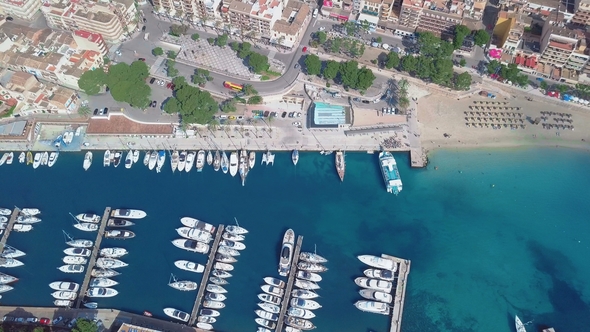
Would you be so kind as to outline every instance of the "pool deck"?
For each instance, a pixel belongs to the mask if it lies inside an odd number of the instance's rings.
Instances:
[[[13,228],[15,222],[20,212],[20,209],[16,208],[15,208],[8,222],[1,239],[0,240],[0,252],[2,252],[5,246],[9,236]]]
[[[397,272],[397,283],[394,294],[394,301],[391,316],[391,321],[390,332],[401,332],[401,325],[406,292],[407,281],[410,270],[411,261],[384,254],[383,253],[381,257],[392,260],[397,263],[398,267]]]

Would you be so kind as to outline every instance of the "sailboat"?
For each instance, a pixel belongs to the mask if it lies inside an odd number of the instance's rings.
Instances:
[[[221,163],[221,156],[219,151],[217,150],[215,153],[213,161],[213,167],[215,171],[219,171]]]
[[[126,169],[130,169],[133,164],[133,154],[132,150],[129,150],[126,156],[125,161],[125,167]]]
[[[255,165],[256,161],[256,152],[254,151],[250,151],[249,153],[249,157],[248,162],[249,162],[248,167],[250,171]]]
[[[292,151],[292,161],[295,166],[297,165],[299,158],[299,154],[298,149],[297,151],[296,149]]]
[[[156,170],[156,171],[158,174],[161,170],[165,162],[166,156],[166,151],[164,150],[160,150],[157,155]]]
[[[104,154],[103,165],[105,167],[110,166],[110,158],[111,158],[110,154],[110,150],[106,150]]]
[[[243,187],[245,184],[246,177],[248,173],[248,155],[246,150],[242,149],[240,153],[239,164],[239,173],[241,178],[242,184]]]
[[[206,155],[205,151],[201,150],[199,150],[197,155],[196,166],[197,171],[200,172],[202,171],[205,163]]]
[[[211,151],[209,151],[208,150],[206,159],[207,165],[211,166],[213,162],[213,155]]]
[[[335,159],[336,169],[339,177],[341,181],[343,181],[345,173],[345,159],[344,154],[342,151],[338,151],[335,155]]]
[[[148,168],[149,170],[153,170],[157,163],[158,159],[158,152],[156,152],[155,150],[151,152],[148,163]]]
[[[274,166],[274,162],[275,154],[274,154],[269,151],[267,151],[267,165],[270,164],[272,166]]]
[[[261,165],[266,165],[267,163],[267,152],[264,152],[262,155]]]
[[[186,159],[186,164],[184,169],[188,174],[192,168],[194,164],[196,155],[196,152],[192,151],[193,152],[188,152]]]
[[[238,172],[238,155],[237,151],[233,151],[230,155],[230,162],[229,166],[230,172],[230,174],[233,178]]]
[[[226,174],[228,173],[229,169],[229,161],[226,152],[223,152],[221,162],[221,168],[223,173]]]
[[[179,160],[179,152],[176,150],[175,149],[171,155],[171,168],[173,173],[174,173],[178,166]]]
[[[83,165],[84,170],[87,171],[91,165],[92,163],[92,161],[93,155],[91,151],[87,151],[85,155],[85,156],[84,160]]]
[[[198,288],[198,284],[196,282],[192,281],[185,281],[187,280],[182,281],[178,281],[175,276],[171,273],[170,279],[168,285],[173,288],[182,291],[193,291],[197,289]]]
[[[150,157],[150,153],[149,151],[145,151],[145,154],[143,162],[146,167],[148,166]]]

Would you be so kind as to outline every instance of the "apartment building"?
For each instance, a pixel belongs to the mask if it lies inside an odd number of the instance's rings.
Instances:
[[[220,0],[153,0],[154,10],[157,14],[162,15],[181,21],[186,20],[194,24],[202,24],[210,26],[214,26],[215,22],[221,18],[221,7],[224,1]]]
[[[0,0],[0,7],[3,14],[9,16],[26,20],[32,20],[39,9],[41,8],[42,4],[41,0]]]
[[[265,39],[269,41],[272,37],[271,29],[277,21],[281,19],[283,11],[284,5],[283,1],[273,0],[260,0],[251,3],[236,1],[231,2],[227,7],[222,8],[222,12],[229,20],[229,24],[232,30],[257,39]]]
[[[514,54],[519,49],[523,41],[522,39],[524,34],[524,25],[519,14],[515,12],[501,11],[500,10],[496,24],[493,31],[493,35],[496,47],[501,48],[505,54]]]
[[[571,21],[574,24],[583,27],[590,25],[590,0],[576,0],[575,5],[576,9],[573,17]]]
[[[323,16],[331,18],[340,22],[345,22],[351,19],[353,8],[354,6],[352,0],[323,0],[321,9],[321,13]]]
[[[109,48],[106,44],[101,34],[89,32],[84,30],[77,30],[73,32],[72,36],[79,49],[92,50],[98,52],[104,56],[108,55]]]
[[[567,72],[567,79],[574,80],[576,74],[582,71],[586,66],[590,57],[586,52],[586,40],[585,33],[581,30],[574,30],[552,22],[547,22],[543,28],[541,39],[541,55],[539,61],[539,65],[544,76],[559,80]]]
[[[46,2],[41,9],[46,19],[48,24],[51,28],[72,31],[83,30],[88,32],[101,34],[105,41],[113,43],[121,42],[126,39],[129,32],[137,29],[137,22],[138,14],[133,0],[120,0],[104,3],[85,0],[71,2],[68,0],[61,0],[57,2]]]
[[[465,7],[465,3],[461,1],[455,0],[448,1],[444,0],[404,0],[400,11],[399,24],[405,27],[422,31],[427,31],[442,37],[450,37],[454,35],[454,26],[462,24]]]
[[[283,11],[281,19],[277,20],[271,28],[271,36],[270,43],[277,44],[290,49],[296,46],[303,36],[305,29],[310,17],[309,13],[311,10],[307,4],[294,0],[290,0]]]

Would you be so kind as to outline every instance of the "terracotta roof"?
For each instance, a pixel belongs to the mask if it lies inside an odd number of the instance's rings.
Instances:
[[[86,134],[103,135],[117,134],[122,135],[173,135],[173,126],[170,124],[145,124],[133,121],[125,115],[121,113],[113,113],[107,118],[90,118]]]

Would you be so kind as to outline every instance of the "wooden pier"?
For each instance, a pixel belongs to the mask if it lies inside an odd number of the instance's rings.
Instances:
[[[111,207],[107,207],[104,212],[103,216],[100,223],[98,233],[95,241],[93,246],[91,255],[88,259],[88,265],[86,271],[85,277],[82,284],[77,298],[75,303],[74,308],[80,308],[82,302],[85,297],[89,284],[91,277],[92,270],[94,267],[99,254],[100,246],[102,241],[109,216],[111,211]]]
[[[293,254],[293,257],[287,283],[285,289],[285,293],[282,304],[277,323],[276,332],[280,332],[283,330],[285,314],[290,304],[289,304],[291,293],[297,273],[297,264],[299,260],[299,256],[301,249],[303,238],[300,234],[297,239]]]
[[[15,208],[8,222],[1,239],[0,240],[0,253],[3,251],[9,236],[12,230],[18,216],[20,212],[20,209],[16,208]]]
[[[224,227],[224,225],[219,225],[217,231],[213,244],[211,245],[210,252],[208,257],[208,261],[204,270],[201,282],[194,304],[190,317],[189,321],[189,325],[195,325],[198,313],[207,284],[211,270],[215,261],[215,255],[219,246]]]
[[[383,253],[381,257],[392,260],[397,263],[397,284],[395,289],[393,305],[391,316],[391,321],[390,332],[397,332],[401,331],[401,324],[405,299],[406,289],[408,276],[410,271],[410,267],[411,261],[384,254]]]

